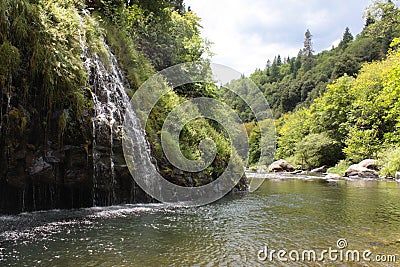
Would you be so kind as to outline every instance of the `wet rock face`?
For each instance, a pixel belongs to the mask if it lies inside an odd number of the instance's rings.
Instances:
[[[69,112],[64,109],[55,110],[51,115],[42,114],[39,105],[34,100],[35,96],[23,107],[17,102],[4,101],[0,103],[2,110],[10,111],[2,117],[0,132],[0,213],[15,213],[23,211],[28,211],[59,208],[70,208],[89,207],[95,205],[102,206],[127,203],[144,202],[149,202],[150,198],[135,184],[129,172],[123,155],[120,131],[123,121],[123,117],[126,107],[129,103],[129,99],[125,92],[125,86],[122,76],[115,59],[110,52],[109,70],[99,58],[89,56],[85,57],[89,77],[87,86],[81,89],[85,92],[86,101],[94,101],[93,110],[85,110],[83,118],[78,119],[73,116],[69,116],[68,126],[61,136],[58,130],[60,117]],[[22,122],[29,117],[30,122],[21,129]],[[7,96],[2,92],[1,97],[7,100]],[[20,96],[16,95],[13,99],[17,100]],[[42,123],[47,118],[46,124]]]
[[[24,211],[29,211],[60,208],[72,208],[89,207],[95,205],[108,205],[125,203],[148,202],[149,198],[133,181],[125,162],[120,141],[115,140],[112,149],[110,144],[98,150],[94,153],[92,144],[88,146],[86,142],[80,144],[78,142],[60,147],[59,143],[48,141],[47,145],[41,144],[38,137],[38,142],[34,145],[26,146],[22,149],[20,145],[18,152],[11,154],[9,150],[13,150],[12,144],[0,147],[1,156],[0,189],[0,213],[16,213]],[[95,188],[93,178],[95,169],[99,170],[96,179],[98,183]],[[81,140],[82,136],[75,136],[69,135],[70,140]],[[109,178],[112,171],[115,177],[113,181]],[[98,156],[98,161],[93,161],[93,155]],[[91,122],[87,126],[91,132]],[[23,143],[27,140],[14,140]],[[113,149],[112,159],[109,155]],[[110,171],[113,164],[114,170]],[[98,167],[94,168],[94,162]]]
[[[28,211],[59,208],[73,208],[90,206],[92,202],[91,186],[91,168],[86,159],[86,152],[80,147],[71,147],[67,149],[62,149],[54,150],[54,148],[41,146],[34,150],[34,153],[28,151],[25,158],[17,160],[12,157],[7,158],[9,162],[17,161],[15,165],[9,164],[3,164],[6,171],[1,177],[0,184],[0,213],[15,213],[23,211]],[[56,160],[53,156],[48,158],[45,156],[57,152],[58,156]]]

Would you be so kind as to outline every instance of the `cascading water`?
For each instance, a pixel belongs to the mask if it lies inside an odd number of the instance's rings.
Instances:
[[[140,156],[135,157],[135,165],[154,168],[151,158],[150,148],[143,130],[131,106],[130,100],[125,90],[127,82],[124,85],[124,77],[116,59],[107,44],[103,41],[104,48],[107,52],[107,63],[103,62],[98,55],[90,52],[85,37],[85,32],[80,32],[80,40],[82,51],[82,59],[88,74],[88,86],[91,91],[93,102],[94,112],[92,121],[93,129],[92,151],[93,163],[93,205],[112,205],[117,203],[115,190],[118,185],[116,181],[115,157],[123,157],[122,148],[116,152],[115,143],[121,144],[121,140],[123,132],[122,127],[125,116],[129,116],[130,120],[134,122],[130,127],[130,131],[134,130],[135,136],[135,145],[139,147]],[[133,180],[130,191],[130,202],[135,202],[135,197],[137,188]],[[81,16],[82,28],[84,30],[84,18]],[[82,15],[86,16],[90,13],[84,10]]]
[[[76,101],[71,101],[70,111],[66,100],[62,105],[54,105],[54,110],[50,113],[39,104],[40,94],[35,93],[37,88],[24,95],[22,102],[19,93],[11,87],[0,95],[0,213],[9,213],[51,209],[64,209],[132,203],[147,202],[151,200],[140,187],[135,184],[125,159],[122,142],[124,117],[133,122],[129,134],[135,134],[132,138],[135,154],[129,162],[135,166],[145,178],[151,180],[151,175],[147,171],[150,167],[154,169],[149,146],[144,131],[131,107],[130,100],[125,90],[128,84],[118,66],[118,62],[105,43],[100,44],[102,53],[96,54],[92,44],[98,46],[97,36],[90,33],[89,29],[96,28],[96,20],[89,12],[80,6],[75,20],[82,22],[77,28],[76,37],[80,44],[78,51],[87,74],[87,82],[82,88],[82,93],[70,100],[84,100],[86,105],[79,105],[81,113],[72,106]],[[64,91],[63,84],[58,84],[57,90]],[[71,41],[71,49],[75,49],[75,43]]]

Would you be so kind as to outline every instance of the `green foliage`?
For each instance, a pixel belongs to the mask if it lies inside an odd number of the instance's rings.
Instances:
[[[311,70],[313,63],[313,54],[314,52],[312,42],[312,36],[309,30],[307,29],[305,36],[304,46],[302,51],[303,61],[303,65],[304,72]]]
[[[142,84],[145,81],[155,72],[149,61],[144,54],[137,50],[133,41],[127,29],[119,27],[114,23],[105,18],[103,20],[102,26],[107,32],[106,38],[112,50],[118,59],[122,69],[125,71],[127,79],[129,80],[130,84],[134,89],[138,89]]]
[[[400,147],[391,147],[387,148],[385,147],[379,152],[378,157],[378,162],[380,166],[382,166],[380,173],[382,176],[386,176],[395,177],[396,172],[400,171]]]
[[[287,158],[294,155],[296,151],[296,146],[305,136],[309,134],[311,126],[309,122],[310,114],[309,110],[305,109],[302,109],[294,113],[285,114],[281,119],[280,123],[282,126],[278,128],[278,134],[277,138],[278,146],[276,153],[276,158]]]
[[[227,88],[221,87],[218,92],[218,96],[224,103],[228,104],[231,108],[235,110],[243,122],[249,122],[254,120],[255,116],[253,112],[245,101],[234,92],[236,92],[242,96],[246,96],[249,100],[254,106],[258,101],[257,97],[259,92],[258,88],[254,88],[254,84],[246,78],[247,79],[237,79],[226,85]]]
[[[267,119],[260,122],[253,127],[249,137],[249,141],[250,147],[248,164],[249,166],[257,164],[260,165],[267,166],[273,162],[276,146],[275,141],[276,135],[275,137],[276,132],[274,120]]]
[[[400,52],[394,51],[389,53],[388,58],[385,60],[368,64],[364,66],[357,79],[354,85],[354,94],[356,98],[352,106],[352,110],[349,114],[348,121],[352,125],[346,143],[347,147],[344,150],[349,159],[355,161],[367,157],[375,157],[382,144],[394,144],[398,143],[399,139],[398,129],[399,125],[399,106],[400,80],[399,76],[400,66]]]
[[[351,164],[345,160],[340,160],[335,166],[328,169],[327,172],[327,173],[338,174],[342,176],[344,175],[346,171],[349,167]]]
[[[400,144],[400,68],[399,39],[394,37],[400,36],[400,9],[390,1],[376,0],[366,11],[367,24],[355,40],[347,27],[338,48],[313,55],[311,33],[307,30],[303,48],[296,57],[281,61],[276,57],[272,63],[268,61],[264,70],[258,69],[250,77],[263,91],[278,121],[278,145],[276,157],[297,160],[308,168],[321,164],[331,165],[345,158],[347,163],[360,161],[368,157],[375,157],[382,146],[391,146]],[[318,149],[325,146],[329,147],[330,154],[323,161]],[[234,107],[242,114],[251,114],[240,104]],[[256,130],[251,140],[258,142]],[[256,152],[257,145],[251,144]],[[322,137],[326,138],[326,144]]]
[[[249,153],[249,165],[257,164],[261,156],[261,136],[260,127],[257,125],[255,125],[252,130],[249,137],[250,148]]]
[[[65,0],[53,1],[35,0],[37,1],[22,0],[16,1],[6,0],[0,2],[0,86],[9,88],[8,94],[15,93],[20,97],[16,98],[16,105],[26,106],[34,104],[31,109],[39,115],[43,125],[50,129],[51,125],[47,123],[49,117],[54,111],[68,108],[75,119],[80,120],[83,110],[88,105],[82,90],[87,80],[86,73],[81,60],[82,49],[80,43],[80,39],[85,31],[76,6],[83,6],[83,1]],[[28,102],[34,98],[34,103]]]
[[[127,14],[126,9],[126,2],[128,1],[122,0],[86,0],[88,7],[98,11],[99,12],[105,17],[117,25],[123,25],[126,21]]]
[[[376,153],[380,146],[380,141],[377,135],[377,130],[369,129],[361,130],[355,127],[352,127],[349,132],[349,136],[346,140],[346,146],[343,150],[347,157],[347,159],[354,163],[359,162],[367,158],[376,158],[377,154]]]
[[[354,55],[353,55],[346,53],[342,55],[338,57],[337,57],[335,65],[331,77],[334,79],[341,77],[344,75],[356,75],[360,68],[360,64]]]
[[[340,42],[338,47],[343,50],[347,48],[348,44],[352,41],[353,41],[354,37],[353,36],[350,32],[350,30],[347,26],[343,35],[341,42]]]
[[[47,101],[45,104],[51,111],[55,102],[54,99],[66,99],[75,94],[69,93],[75,90],[80,90],[85,83],[86,79],[86,72],[83,66],[80,56],[82,52],[78,37],[76,34],[81,27],[81,23],[73,1],[66,1],[61,1],[46,3],[41,1],[38,6],[41,30],[38,33],[37,39],[33,40],[33,54],[30,61],[31,65],[32,78],[38,83],[43,84],[43,88]],[[58,90],[61,88],[65,90]]]
[[[310,132],[316,133],[327,132],[329,136],[341,144],[348,133],[348,115],[351,111],[352,104],[355,99],[355,95],[353,85],[355,80],[353,77],[345,76],[328,85],[328,88],[324,95],[314,100],[313,104],[309,107],[310,117]]]
[[[216,147],[216,157],[210,167],[205,170],[205,174],[209,177],[215,178],[223,173],[231,156],[232,148],[227,138],[227,134],[220,131],[219,127],[214,127],[210,121],[205,119],[198,119],[187,122],[180,119],[184,116],[178,116],[172,120],[178,125],[185,125],[180,134],[179,144],[174,142],[167,133],[165,140],[172,148],[179,149],[186,158],[192,160],[198,160],[201,154],[198,148],[200,141],[206,139],[212,139]],[[167,160],[160,143],[163,124],[168,114],[180,104],[187,100],[183,97],[177,95],[172,89],[170,92],[162,97],[152,111],[146,129],[155,154],[157,158],[160,169],[165,171],[172,168]],[[236,163],[235,170],[240,172],[241,160],[235,151],[233,151],[233,159]],[[186,113],[199,112],[198,110],[185,110]]]
[[[314,167],[318,167],[324,165],[333,166],[337,161],[337,154],[341,152],[337,142],[328,136],[328,134],[324,132],[325,133],[312,134],[308,135],[301,140],[296,146],[295,156],[300,164],[304,167],[302,168],[310,169]]]
[[[208,62],[201,57],[206,54],[211,54],[209,48],[209,42],[200,36],[200,19],[192,12],[186,12],[182,1],[132,1],[128,10],[127,26],[136,48],[144,53],[151,61],[156,70],[161,70],[174,65],[185,62],[203,61],[203,65],[207,66]],[[211,97],[215,97],[215,88],[211,84],[187,84],[174,89],[178,94],[189,98],[202,96]]]
[[[0,88],[5,88],[7,84],[11,84],[13,74],[17,71],[20,66],[21,61],[20,56],[19,50],[14,46],[10,44],[9,40],[5,40],[1,46],[0,44]]]
[[[345,75],[327,87],[327,91],[320,97],[314,100],[310,107],[306,109],[299,110],[292,114],[284,115],[282,121],[283,125],[279,129],[277,158],[300,157],[306,166],[311,167],[311,162],[322,162],[310,156],[308,151],[315,151],[311,146],[312,142],[318,147],[326,145],[331,145],[329,162],[337,162],[345,156],[348,162],[356,163],[366,158],[376,158],[379,152],[383,146],[397,146],[400,140],[399,135],[400,119],[400,52],[395,48],[399,41],[395,39],[392,44],[393,50],[389,52],[387,58],[383,60],[365,64],[356,78]],[[326,135],[327,144],[323,143],[317,137],[321,134]],[[299,149],[305,146],[307,149],[299,153]],[[293,150],[293,146],[298,147]]]
[[[23,139],[27,127],[31,131],[35,131],[35,136],[44,137],[44,140],[31,140],[39,146],[57,141],[61,147],[68,136],[76,143],[83,142],[87,153],[91,143],[90,136],[84,136],[90,123],[93,104],[90,91],[87,87],[89,77],[83,63],[87,52],[95,54],[107,65],[110,59],[104,42],[106,42],[115,55],[131,88],[127,93],[131,95],[156,71],[173,65],[190,61],[201,61],[203,73],[199,73],[199,80],[205,80],[210,82],[182,86],[164,95],[152,112],[146,131],[161,171],[169,172],[169,178],[176,181],[176,174],[171,174],[173,168],[164,156],[160,141],[161,131],[165,118],[175,107],[189,98],[200,96],[215,97],[217,88],[212,82],[207,60],[203,60],[203,55],[209,53],[209,43],[200,36],[200,19],[192,12],[186,11],[182,0],[134,0],[130,1],[120,0],[5,0],[0,2],[0,68],[1,110],[7,110],[7,114],[2,114],[7,119],[8,127],[1,127],[0,141],[3,146],[3,128],[15,129],[15,144],[25,144],[28,138]],[[216,145],[217,155],[212,165],[202,172],[203,180],[193,178],[195,185],[200,185],[219,176],[225,170],[232,151],[235,171],[242,172],[241,161],[237,152],[232,150],[227,134],[217,122],[205,119],[199,119],[185,124],[177,147],[189,159],[198,159],[202,153],[198,148],[199,140],[212,139]],[[12,97],[11,109],[6,105]]]
[[[161,70],[179,63],[190,61],[196,61],[200,60],[202,55],[209,52],[209,43],[200,37],[200,19],[192,12],[188,12],[180,13],[169,7],[162,7],[163,2],[159,9],[152,8],[144,10],[143,5],[137,4],[130,5],[128,20],[130,31],[136,44],[138,49],[144,52],[151,60],[157,70]]]
[[[312,36],[309,30],[306,33],[303,47],[296,57],[291,58],[278,62],[279,55],[272,61],[267,62],[265,69],[257,69],[250,77],[263,91],[273,111],[276,118],[278,118],[283,114],[297,109],[300,107],[307,107],[311,105],[312,101],[322,95],[326,90],[327,85],[346,74],[355,78],[364,63],[384,59],[390,47],[389,46],[394,37],[400,36],[400,10],[393,3],[384,1],[376,1],[366,10],[366,16],[369,21],[361,33],[357,35],[355,40],[348,27],[346,28],[341,41],[338,47],[328,51],[323,51],[315,56],[312,46]]]
[[[400,37],[400,11],[398,7],[391,1],[381,0],[375,0],[368,8],[366,12],[365,17],[373,21],[366,29],[365,34],[374,38],[378,39],[380,43],[381,53],[386,53],[390,46],[390,44],[394,38]]]

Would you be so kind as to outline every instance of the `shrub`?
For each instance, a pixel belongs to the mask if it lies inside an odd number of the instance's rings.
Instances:
[[[332,165],[336,163],[340,154],[340,147],[338,142],[329,137],[325,131],[324,133],[312,134],[308,135],[301,140],[296,147],[296,151],[295,155],[300,164],[305,168],[309,168],[318,167],[324,165]]]
[[[344,175],[346,171],[350,165],[350,163],[345,160],[341,160],[333,167],[328,169],[327,173],[331,173],[335,174]]]
[[[388,149],[386,148],[385,148],[381,150],[378,156],[378,162],[381,167],[382,165],[382,168],[380,172],[381,175],[395,177],[395,173],[400,170],[400,147],[392,147]]]

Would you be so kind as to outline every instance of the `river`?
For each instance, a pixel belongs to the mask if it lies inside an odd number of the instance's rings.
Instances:
[[[267,179],[257,192],[240,195],[232,195],[210,205],[190,208],[155,204],[130,205],[62,211],[58,210],[20,214],[15,216],[0,216],[0,265],[37,266],[269,266],[361,266],[362,262],[370,266],[396,266],[395,263],[375,263],[376,256],[398,255],[396,261],[400,263],[400,184],[395,182],[355,180],[328,182],[323,180],[281,179]],[[297,250],[301,254],[305,250],[315,250],[318,258],[322,250],[338,249],[337,242],[340,238],[348,244],[342,251],[350,250],[371,251],[371,256],[367,259],[362,258],[358,261],[332,260],[326,255],[323,261],[296,258],[296,254],[291,253],[291,260],[288,254],[290,250]],[[287,250],[286,258],[290,263],[269,258],[265,259],[265,249],[270,250]]]

